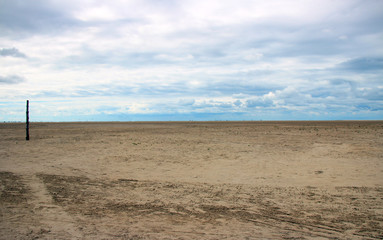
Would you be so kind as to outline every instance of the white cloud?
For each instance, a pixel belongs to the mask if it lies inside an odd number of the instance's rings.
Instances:
[[[117,15],[117,13],[112,10],[107,6],[103,5],[103,6],[92,7],[88,9],[84,9],[83,11],[75,13],[74,16],[82,21],[114,21],[120,19],[121,17]]]
[[[188,54],[181,56],[177,56],[166,54],[161,54],[154,56],[154,58],[163,61],[163,60],[166,61],[176,62],[183,61],[192,60],[194,59],[193,55],[189,54]]]

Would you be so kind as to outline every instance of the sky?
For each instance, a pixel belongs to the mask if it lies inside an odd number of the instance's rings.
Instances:
[[[32,0],[0,0],[0,121],[25,121],[26,100],[30,99],[30,121],[160,121],[243,120],[346,120],[383,119],[383,0],[377,0],[136,0]]]

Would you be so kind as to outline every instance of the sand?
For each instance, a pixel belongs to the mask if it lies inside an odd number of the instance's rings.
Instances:
[[[274,239],[383,239],[383,121],[283,122],[261,122],[190,122],[66,123],[32,123],[30,133],[31,141],[25,141],[25,124],[0,123],[0,239]]]

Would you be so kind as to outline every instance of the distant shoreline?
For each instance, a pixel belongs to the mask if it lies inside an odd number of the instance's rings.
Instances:
[[[51,122],[42,122],[38,121],[38,122],[31,121],[30,123],[31,125],[42,124],[92,124],[90,125],[97,124],[253,124],[251,123],[258,124],[298,124],[303,123],[307,124],[314,123],[320,123],[324,124],[329,123],[382,123],[383,120],[261,120],[246,120],[242,121],[73,121]],[[26,122],[0,122],[0,125],[10,125],[14,124],[15,125],[24,125]]]

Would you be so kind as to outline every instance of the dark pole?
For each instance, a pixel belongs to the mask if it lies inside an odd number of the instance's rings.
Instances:
[[[29,100],[27,100],[26,111],[26,139],[28,142],[29,138]]]

